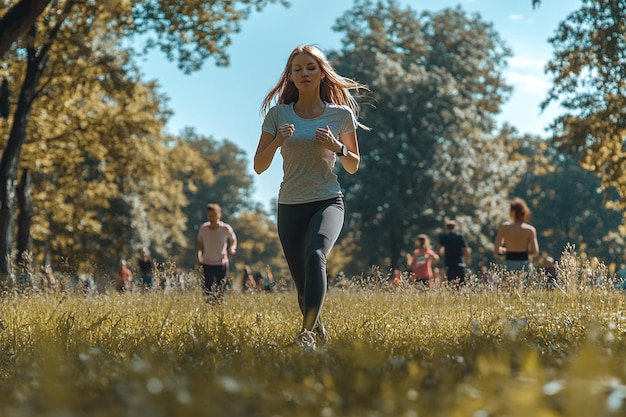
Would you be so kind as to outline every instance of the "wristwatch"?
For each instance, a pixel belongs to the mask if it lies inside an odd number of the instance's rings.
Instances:
[[[348,156],[348,149],[344,144],[340,145],[342,146],[341,151],[336,153],[336,155],[340,157],[345,156],[343,157]]]

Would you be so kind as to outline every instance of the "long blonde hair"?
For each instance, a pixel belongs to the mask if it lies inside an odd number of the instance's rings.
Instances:
[[[289,78],[294,58],[301,53],[306,53],[316,60],[324,76],[320,88],[320,97],[323,101],[335,104],[348,106],[352,111],[357,119],[359,114],[360,106],[349,91],[355,89],[358,95],[362,90],[370,91],[368,87],[351,79],[338,75],[321,50],[315,46],[306,44],[296,47],[290,54],[282,74],[278,82],[268,93],[262,103],[262,114],[266,115],[270,108],[274,103],[279,104],[288,104],[295,103],[299,97],[299,93],[295,85]],[[369,130],[367,127],[359,123],[359,126]]]

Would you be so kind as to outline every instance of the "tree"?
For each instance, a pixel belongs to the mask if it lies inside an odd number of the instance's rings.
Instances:
[[[211,174],[202,176],[193,171],[183,175],[180,179],[185,183],[184,194],[189,203],[184,209],[186,220],[186,234],[188,241],[193,243],[194,249],[199,225],[207,220],[207,204],[211,202],[219,204],[222,208],[225,221],[232,223],[237,216],[244,211],[253,212],[260,212],[259,208],[251,203],[251,197],[253,181],[252,175],[248,171],[248,165],[245,152],[230,141],[224,140],[219,142],[210,137],[206,137],[197,133],[191,128],[186,128],[180,134],[180,140],[184,143],[186,148],[197,155],[205,167],[210,167]],[[178,255],[182,266],[191,267],[195,264],[195,252],[186,247],[180,247]]]
[[[236,255],[233,258],[233,269],[238,275],[243,269],[244,265],[248,265],[256,271],[263,271],[268,264],[271,268],[276,279],[281,279],[288,280],[290,275],[278,236],[276,225],[270,218],[266,212],[258,207],[252,211],[242,211],[235,217],[230,222],[234,229],[238,239],[238,247]]]
[[[182,184],[177,178],[190,170],[198,175],[211,176],[210,168],[201,163],[195,152],[184,145],[172,147],[173,139],[161,136],[167,113],[153,83],[144,84],[137,79],[131,79],[127,56],[117,53],[105,68],[90,58],[85,58],[71,48],[67,48],[50,58],[50,69],[59,68],[56,57],[75,61],[73,66],[63,69],[65,76],[51,77],[39,91],[39,98],[33,107],[29,131],[31,136],[38,139],[24,144],[21,166],[33,172],[32,199],[34,203],[32,237],[36,248],[43,249],[35,260],[42,262],[43,255],[56,263],[71,253],[76,267],[91,263],[110,268],[116,267],[120,257],[129,257],[140,246],[150,246],[154,252],[167,255],[173,244],[186,244],[182,207],[186,204]],[[106,51],[98,48],[105,44],[98,42],[92,46],[92,54],[102,60]],[[20,205],[20,216],[24,208]]]
[[[423,13],[418,16],[409,8],[401,10],[395,1],[380,2],[360,1],[337,21],[335,29],[344,33],[342,50],[329,55],[340,72],[369,85],[373,91],[374,106],[364,105],[362,109],[363,122],[373,128],[371,132],[360,132],[362,167],[354,177],[339,172],[346,196],[348,241],[357,242],[359,252],[352,267],[360,271],[372,264],[402,267],[402,250],[410,250],[417,233],[428,233],[435,241],[446,217],[455,217],[468,234],[474,246],[483,245],[490,239],[481,227],[496,216],[498,201],[508,197],[508,192],[515,183],[514,171],[521,168],[522,161],[510,161],[506,131],[494,136],[495,118],[510,89],[504,84],[501,72],[510,53],[489,24],[482,22],[478,15],[468,17],[461,9],[448,9],[438,13]]]
[[[524,198],[533,212],[531,222],[537,229],[541,253],[540,258],[551,256],[557,259],[568,244],[573,244],[582,257],[597,257],[608,265],[613,264],[618,266],[626,260],[623,253],[624,240],[615,234],[621,218],[618,212],[604,208],[599,179],[589,172],[581,168],[577,163],[577,157],[563,154],[550,147],[544,139],[527,137],[521,139],[519,153],[528,157],[528,169],[512,194]]]
[[[7,10],[0,20],[0,57],[1,59],[8,50],[13,42],[23,35],[34,24],[36,20],[43,12],[50,2],[50,0],[21,0]]]
[[[107,30],[101,41],[112,41],[111,46],[121,49],[121,39],[144,35],[148,39],[144,49],[159,47],[168,58],[177,60],[180,68],[187,72],[199,69],[203,61],[210,56],[215,57],[218,65],[229,64],[225,49],[230,43],[229,34],[238,30],[240,20],[246,17],[252,6],[259,10],[273,0],[225,0],[209,3],[197,0],[183,2],[146,0],[141,2],[116,1],[104,4],[87,0],[66,0],[52,5],[48,8],[44,17],[30,27],[29,35],[21,39],[12,50],[16,63],[24,56],[25,74],[24,79],[13,79],[8,81],[19,85],[19,96],[13,110],[8,137],[0,161],[0,276],[6,276],[12,244],[11,220],[14,214],[15,185],[22,148],[26,140],[29,121],[34,102],[38,95],[37,87],[48,70],[47,64],[51,51],[59,39],[81,49],[81,36],[93,34],[93,28],[105,26]],[[20,27],[32,20],[32,15],[21,14],[13,21]],[[20,31],[14,31],[15,35],[3,36],[2,41],[10,44]],[[85,57],[93,57],[91,48],[83,46],[82,51]],[[105,58],[97,63],[106,68],[107,62]],[[1,2],[0,12],[8,7],[6,2]]]
[[[32,139],[24,145],[20,165],[33,173],[32,200],[34,204],[32,230],[20,230],[19,236],[32,233],[34,247],[42,249],[34,260],[41,262],[43,257],[55,262],[71,254],[76,267],[87,264],[116,267],[120,257],[126,257],[134,253],[139,246],[149,246],[156,253],[166,257],[174,245],[186,245],[183,184],[176,179],[190,170],[197,176],[212,177],[210,169],[189,146],[172,146],[174,139],[161,136],[169,111],[164,108],[155,83],[143,83],[127,52],[113,48],[117,38],[107,31],[106,22],[99,26],[95,21],[88,30],[75,37],[76,28],[69,23],[59,34],[67,40],[54,44],[43,84],[38,90],[38,99],[33,106],[29,123],[29,135]],[[20,78],[19,56],[9,62],[16,78]],[[0,133],[9,125],[0,123]],[[24,212],[24,206],[20,206],[20,217]]]
[[[582,167],[596,174],[601,180],[601,186],[604,191],[607,207],[621,211],[626,224],[626,150],[624,143],[626,136],[626,119],[623,114],[626,107],[626,40],[626,0],[583,0],[581,8],[571,14],[560,24],[556,34],[550,41],[554,48],[554,56],[545,69],[553,78],[554,83],[544,103],[543,108],[556,101],[565,112],[552,123],[553,141],[559,151],[578,156]],[[623,224],[620,228],[622,236],[626,236],[626,228]]]
[[[72,8],[74,4],[90,7],[96,14],[111,18],[111,30],[121,30],[122,36],[149,35],[148,41],[144,49],[159,48],[168,58],[177,60],[180,68],[188,72],[198,69],[207,58],[214,57],[218,65],[227,65],[229,60],[226,50],[231,42],[230,34],[240,31],[241,21],[248,17],[252,9],[260,12],[267,4],[279,2],[287,7],[289,3],[285,0],[223,0],[208,2],[197,0],[181,2],[173,0],[146,0],[135,2],[115,1],[103,6],[88,0],[67,0],[63,2],[56,2],[47,10],[46,19],[54,20],[54,15],[60,10]],[[11,45],[16,40],[35,24],[36,19],[43,14],[51,0],[21,0],[12,6],[6,1],[0,2],[0,11],[9,8],[0,20],[0,58],[4,55]]]

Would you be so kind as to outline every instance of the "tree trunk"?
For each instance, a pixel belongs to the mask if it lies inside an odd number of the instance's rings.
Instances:
[[[14,210],[15,183],[21,150],[25,142],[28,123],[38,84],[47,62],[49,48],[44,48],[38,56],[33,47],[29,52],[26,74],[21,90],[11,129],[8,140],[0,161],[0,279],[7,276],[9,272],[9,264],[12,245],[12,231],[10,225]]]
[[[44,10],[50,2],[50,0],[21,0],[7,11],[4,16],[0,19],[0,59],[8,51],[13,42],[25,33],[35,22],[38,16],[42,14]]]
[[[17,251],[19,259],[22,259],[24,254],[31,251],[31,233],[30,233],[32,222],[33,208],[30,190],[31,186],[31,177],[29,169],[24,169],[19,183],[16,190],[17,194],[18,207],[19,211],[17,222]]]

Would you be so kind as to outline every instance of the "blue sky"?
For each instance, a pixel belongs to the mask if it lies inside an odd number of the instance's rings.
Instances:
[[[315,44],[325,51],[339,49],[342,35],[331,30],[336,19],[353,6],[353,0],[318,0],[314,1],[291,0],[292,6],[288,8],[273,4],[243,22],[241,32],[232,37],[233,42],[228,51],[231,59],[230,67],[219,68],[208,60],[202,70],[190,75],[184,74],[157,53],[151,55],[141,66],[147,80],[158,80],[162,91],[169,99],[168,106],[175,112],[166,129],[176,134],[184,127],[194,127],[198,133],[220,140],[229,139],[247,152],[249,162],[249,172],[253,174],[252,161],[260,135],[262,119],[260,112],[261,103],[268,90],[275,85],[284,67],[288,55],[295,46],[305,43]],[[551,58],[552,50],[547,40],[553,35],[559,23],[580,6],[580,0],[543,0],[540,8],[532,9],[532,0],[401,0],[400,4],[409,6],[417,12],[460,6],[470,13],[479,13],[484,21],[493,23],[496,30],[513,53],[505,73],[506,80],[515,89],[497,120],[514,125],[520,132],[546,136],[545,129],[558,113],[556,105],[541,113],[538,105],[546,96],[551,81],[543,72],[544,63]],[[254,198],[268,207],[269,200],[276,197],[282,176],[282,158],[277,154],[271,167],[260,176],[254,175],[255,187]]]

